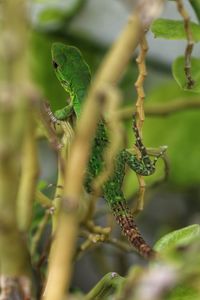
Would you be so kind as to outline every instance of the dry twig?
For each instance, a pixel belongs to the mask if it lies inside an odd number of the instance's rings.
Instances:
[[[191,68],[191,57],[194,44],[194,41],[190,24],[190,18],[188,14],[188,13],[184,7],[183,2],[182,0],[176,0],[177,6],[177,8],[179,12],[183,18],[185,31],[187,38],[187,45],[185,51],[185,67],[184,69],[186,77],[187,83],[187,88],[191,90],[195,83],[196,82],[192,79]]]
[[[144,115],[144,101],[145,95],[143,86],[146,75],[147,77],[147,72],[146,67],[145,60],[148,49],[148,46],[147,41],[145,35],[144,35],[141,40],[140,43],[140,52],[136,60],[136,61],[138,65],[139,74],[136,82],[135,83],[135,87],[137,92],[136,111],[138,117],[137,124],[140,131],[141,131],[142,125],[144,121],[145,116]]]
[[[163,104],[149,105],[145,107],[145,115],[148,116],[159,117],[166,116],[184,111],[185,110],[191,110],[200,109],[200,97],[197,97],[193,98],[189,98],[178,100],[178,99],[173,101],[168,104]],[[124,108],[117,112],[119,118],[124,119],[128,119],[132,118],[133,110],[132,106],[128,106]]]

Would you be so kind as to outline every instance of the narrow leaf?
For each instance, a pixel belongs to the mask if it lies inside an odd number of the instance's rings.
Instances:
[[[158,19],[153,22],[153,23],[151,27],[151,31],[154,33],[155,37],[156,37],[175,40],[180,39],[187,39],[184,27],[184,25],[183,21],[167,19]],[[200,39],[200,25],[197,24],[193,22],[190,22],[194,41],[199,43]]]
[[[165,250],[163,251],[169,250],[178,246],[188,245],[191,241],[195,240],[200,238],[200,225],[196,224],[189,226],[172,232],[164,236],[159,240],[157,242],[154,247],[155,250],[159,252]]]
[[[198,19],[200,22],[200,0],[190,0],[190,3],[193,8]]]
[[[47,8],[49,9],[42,10],[39,14],[38,18],[40,22],[48,22],[61,21],[65,14],[61,9],[53,8]]]

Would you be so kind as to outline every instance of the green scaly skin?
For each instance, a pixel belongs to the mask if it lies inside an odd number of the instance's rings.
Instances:
[[[136,156],[132,154],[125,149],[121,150],[115,159],[115,165],[113,174],[102,187],[103,194],[123,232],[131,243],[143,257],[150,258],[155,256],[155,252],[143,239],[134,221],[130,210],[126,204],[126,201],[122,191],[122,185],[125,174],[125,168],[126,164],[137,174],[145,176],[150,175],[155,171],[155,164],[157,157],[152,163],[148,156],[146,150],[141,141],[135,120],[133,126],[136,138],[136,145],[139,149],[143,158],[139,161]],[[73,111],[79,119],[81,112],[84,99],[86,95],[91,78],[90,71],[80,52],[77,48],[71,46],[67,46],[60,43],[55,43],[52,47],[52,60],[56,75],[62,86],[70,96],[70,104],[64,108],[58,111],[56,111],[55,116],[58,120],[66,120]],[[96,135],[93,144],[91,156],[88,164],[87,173],[85,179],[85,188],[88,193],[92,192],[92,182],[94,178],[100,174],[104,166],[103,159],[103,154],[104,150],[109,144],[105,125],[102,120],[98,125]],[[159,154],[162,155],[163,151]]]

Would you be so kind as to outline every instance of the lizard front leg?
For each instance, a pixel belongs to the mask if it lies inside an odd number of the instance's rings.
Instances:
[[[74,111],[72,102],[71,102],[63,108],[59,110],[57,110],[54,114],[55,118],[58,120],[63,121],[61,120],[66,120],[71,116]]]
[[[127,150],[127,151],[132,152],[132,155],[136,155],[136,157],[140,156],[144,164],[147,170],[146,171],[150,175],[154,172],[157,159],[161,156],[162,156],[165,164],[166,165],[165,159],[163,155],[167,148],[166,146],[159,147],[158,149],[153,149],[153,151],[146,148],[143,143],[138,130],[136,122],[135,113],[133,116],[133,127],[132,125],[133,130],[136,140],[135,144],[135,148]],[[143,177],[139,176],[138,176],[139,186],[139,193],[133,210],[133,214],[135,215],[142,211],[144,206],[144,202],[145,184]],[[149,155],[156,157],[155,158],[152,163],[150,159]],[[141,175],[139,171],[139,174],[137,171],[135,172],[139,175]],[[131,169],[132,168],[132,164],[130,164]]]

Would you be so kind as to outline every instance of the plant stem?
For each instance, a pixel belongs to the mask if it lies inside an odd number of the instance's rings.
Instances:
[[[29,299],[31,295],[30,287],[31,283],[30,275],[31,271],[30,259],[25,240],[19,229],[16,210],[17,208],[17,195],[19,187],[19,175],[21,174],[22,146],[24,144],[26,133],[26,128],[25,124],[29,124],[28,115],[29,106],[31,103],[30,99],[33,95],[30,86],[26,60],[27,52],[27,34],[26,5],[24,0],[8,0],[1,3],[2,14],[1,17],[0,63],[1,67],[0,80],[0,139],[1,143],[0,148],[0,268],[1,278],[12,280],[16,276],[19,284],[19,288],[24,294],[24,298]],[[10,280],[4,280],[5,284]],[[12,294],[12,288],[8,290]]]
[[[158,117],[166,116],[186,110],[191,110],[200,109],[200,101],[199,97],[196,97],[191,99],[189,97],[188,99],[176,100],[168,104],[164,104],[158,105],[160,104],[154,105],[149,105],[145,107],[145,115],[151,117],[153,116]],[[119,118],[125,119],[129,119],[132,118],[133,110],[132,106],[127,106],[116,113],[119,114]]]
[[[193,85],[194,87],[195,82],[192,78],[191,69],[191,57],[193,49],[194,43],[192,32],[190,24],[190,18],[188,14],[188,13],[184,7],[182,0],[177,0],[177,8],[180,14],[183,18],[186,36],[187,36],[187,45],[185,51],[185,67],[184,69],[187,82],[186,83],[188,89],[192,89]]]

